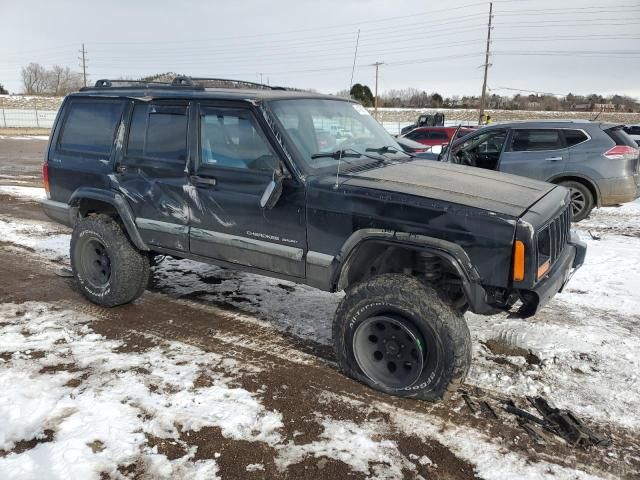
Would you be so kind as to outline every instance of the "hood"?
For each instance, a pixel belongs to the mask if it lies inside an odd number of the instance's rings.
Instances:
[[[515,217],[521,216],[530,207],[557,186],[551,184],[513,175],[477,168],[445,163],[421,160],[415,160],[410,162],[395,164],[350,175],[344,184],[435,199],[481,209]]]

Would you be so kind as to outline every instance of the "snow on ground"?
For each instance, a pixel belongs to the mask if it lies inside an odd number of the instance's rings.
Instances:
[[[108,340],[93,332],[88,324],[93,318],[50,304],[0,304],[0,450],[11,451],[18,442],[40,437],[41,442],[29,450],[0,457],[0,478],[24,479],[39,478],[100,478],[100,472],[115,474],[118,466],[142,461],[154,478],[215,478],[217,467],[214,460],[189,462],[195,451],[171,461],[148,444],[148,436],[177,439],[180,432],[197,431],[206,426],[217,426],[226,438],[275,444],[280,441],[281,415],[277,412],[267,411],[255,397],[246,390],[230,387],[229,382],[238,374],[256,373],[256,367],[245,367],[222,356],[179,343],[170,343],[141,352],[127,353],[121,350],[126,346],[122,341]],[[211,386],[199,386],[196,380],[204,374],[211,379]]]
[[[0,194],[9,195],[18,198],[29,200],[40,201],[46,199],[46,194],[44,189],[40,187],[34,187],[12,186],[0,185]]]
[[[5,140],[3,139],[18,140],[33,140],[48,141],[50,136],[46,135],[0,135],[0,139]]]
[[[36,253],[46,258],[57,260],[66,259],[68,262],[69,254],[70,235],[66,233],[53,233],[63,230],[58,226],[53,224],[13,218],[5,215],[0,215],[0,241],[11,243],[32,249]]]
[[[12,424],[0,434],[0,449],[33,435],[42,435],[49,425],[64,426],[60,435],[74,446],[55,468],[93,468],[99,464],[112,468],[114,463],[138,454],[166,476],[197,468],[215,475],[215,461],[199,465],[181,459],[170,461],[145,447],[144,433],[171,435],[171,424],[178,419],[185,428],[196,429],[205,422],[226,422],[228,435],[248,435],[243,422],[258,417],[266,419],[254,439],[274,444],[280,452],[277,462],[283,467],[313,456],[328,456],[339,459],[358,471],[383,457],[401,469],[406,461],[379,431],[380,426],[367,423],[360,425],[319,418],[324,431],[316,442],[298,446],[278,443],[278,412],[266,412],[249,392],[234,390],[230,397],[245,410],[231,419],[207,417],[208,409],[180,409],[196,397],[207,405],[226,405],[228,372],[217,372],[215,388],[199,390],[192,386],[196,366],[176,365],[176,357],[210,355],[177,345],[141,354],[113,353],[118,345],[95,336],[76,313],[60,317],[49,305],[33,305],[33,312],[42,311],[45,325],[31,319],[28,326],[37,330],[26,337],[11,314],[18,306],[0,306],[0,327],[7,316],[9,323],[0,329],[0,352],[14,348],[20,351],[0,365],[7,373],[0,378],[0,424]],[[634,429],[640,428],[640,331],[640,299],[637,294],[640,286],[640,236],[628,229],[640,223],[640,201],[620,207],[596,210],[588,220],[577,225],[589,248],[585,265],[577,272],[563,293],[533,319],[521,320],[502,315],[491,318],[466,314],[474,342],[474,359],[467,383],[503,395],[542,395],[558,406],[571,409],[587,421]],[[176,296],[232,305],[296,336],[329,345],[332,315],[342,295],[325,293],[292,283],[184,260],[167,259],[154,269],[154,287]],[[521,478],[538,478],[551,471],[559,478],[588,478],[580,472],[572,472],[544,462],[531,464],[514,452],[506,453],[477,431],[433,424],[434,417],[411,418],[383,403],[375,408],[387,409],[395,424],[406,427],[406,432],[437,440],[474,464],[479,474],[488,478],[512,478],[516,470]],[[28,247],[45,258],[68,258],[69,235],[53,224],[0,216],[0,239]],[[51,442],[45,442],[20,455],[0,458],[0,473],[9,468],[36,468],[44,456],[57,456],[58,436]],[[70,358],[90,373],[83,394],[66,385],[80,373],[39,374],[40,368]],[[107,429],[101,442],[106,448],[94,454],[85,444],[93,442],[90,432],[103,432],[106,425],[89,413],[91,402],[104,402],[106,412],[114,417],[112,431]],[[154,377],[168,383],[182,377],[179,393],[165,393],[171,397],[171,407],[144,386]],[[110,367],[121,364],[127,373],[108,379],[97,358],[106,354]],[[159,419],[147,423],[134,416],[135,408],[153,408]],[[367,444],[366,457],[353,457],[349,445],[359,442]],[[17,189],[10,194],[34,199],[37,189]],[[110,446],[116,434],[126,440],[125,447]],[[19,391],[20,402],[8,402],[6,393]],[[206,363],[221,364],[221,358],[213,355]],[[124,391],[135,400],[119,402]],[[64,331],[67,344],[55,344]],[[137,366],[150,370],[149,374],[136,373]],[[33,413],[22,416],[15,405]],[[40,359],[28,352],[47,352]],[[31,399],[28,392],[47,392]],[[247,472],[260,467],[247,464]],[[81,428],[83,422],[91,424],[91,428]]]

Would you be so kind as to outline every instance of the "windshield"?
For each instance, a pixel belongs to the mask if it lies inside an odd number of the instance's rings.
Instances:
[[[385,129],[371,117],[364,107],[359,104],[338,100],[313,99],[275,100],[268,105],[285,129],[285,133],[301,154],[307,166],[312,169],[328,169],[337,168],[338,161],[360,164],[376,161],[367,152],[378,151],[390,156],[401,155],[402,149]],[[329,156],[331,153],[340,151],[349,152],[351,156],[339,159],[340,155]]]

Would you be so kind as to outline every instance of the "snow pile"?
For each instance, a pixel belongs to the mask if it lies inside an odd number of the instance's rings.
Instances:
[[[178,438],[181,432],[197,431],[204,427],[215,426],[228,438],[274,444],[280,441],[281,414],[267,410],[246,390],[228,386],[234,376],[243,373],[243,368],[234,362],[183,344],[171,343],[141,352],[127,353],[122,351],[123,342],[108,340],[92,331],[88,324],[94,318],[48,304],[27,303],[20,305],[0,303],[0,450],[11,451],[20,442],[39,439],[34,448],[0,457],[0,478],[99,478],[101,473],[114,474],[119,466],[141,464],[157,478],[195,477],[210,478],[218,471],[214,460],[192,462],[195,448],[185,448],[187,455],[171,462],[147,442],[147,435],[163,438]],[[211,379],[211,386],[198,386],[196,381],[202,374]]]

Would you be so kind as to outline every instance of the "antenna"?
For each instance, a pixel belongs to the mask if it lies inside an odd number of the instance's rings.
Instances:
[[[351,89],[353,86],[353,80],[356,62],[358,49],[360,32],[360,29],[358,29],[356,43],[354,55],[353,65],[352,68],[350,84],[349,89],[349,94],[350,96]]]
[[[342,149],[340,149],[338,159],[338,163],[336,175],[336,182],[334,186],[334,189],[337,189],[339,185],[339,176],[341,163],[342,155]]]

